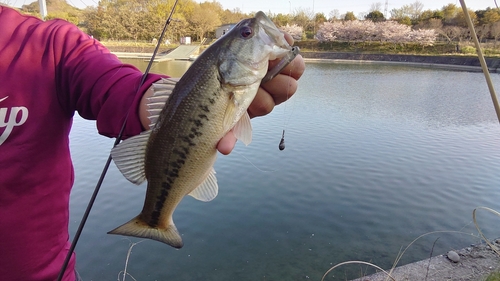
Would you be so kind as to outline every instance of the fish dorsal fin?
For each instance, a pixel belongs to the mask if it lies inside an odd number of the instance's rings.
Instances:
[[[151,131],[149,130],[143,132],[120,143],[111,150],[111,155],[116,165],[122,174],[131,182],[137,185],[141,184],[146,180],[144,166],[146,147]]]
[[[150,123],[150,128],[152,128],[156,123],[160,114],[160,113],[171,94],[176,84],[179,80],[179,78],[163,78],[157,82],[153,83],[153,91],[154,91],[152,96],[148,98],[148,111],[150,115],[149,117]]]
[[[111,150],[111,155],[116,165],[123,175],[131,182],[138,185],[142,183],[146,180],[144,167],[145,163],[146,145],[150,136],[150,130],[149,130],[126,140],[119,144]],[[150,128],[154,126],[160,113],[179,79],[177,78],[163,78],[153,84],[153,95],[148,98],[148,110],[150,114],[149,118],[151,123]]]
[[[244,112],[246,113],[242,116],[233,129],[233,132],[236,138],[241,141],[246,145],[250,144],[252,140],[252,127],[248,113],[249,112]]]
[[[200,201],[207,202],[212,200],[217,196],[218,192],[218,187],[217,180],[215,175],[216,173],[214,169],[212,168],[209,174],[202,184],[200,185],[192,191],[189,195]]]

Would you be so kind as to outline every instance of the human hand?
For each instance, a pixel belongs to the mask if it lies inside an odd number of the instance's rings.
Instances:
[[[292,62],[287,65],[282,71],[271,80],[260,87],[253,101],[248,108],[248,112],[251,118],[265,115],[271,112],[275,106],[289,99],[296,91],[298,86],[297,81],[302,75],[305,69],[305,64],[301,55],[299,53]],[[219,152],[225,155],[229,154],[233,149],[237,140],[232,131],[231,131],[218,142],[217,148]],[[293,39],[290,34],[285,33],[285,38],[292,47],[293,45]],[[278,63],[279,60],[269,61],[269,68],[271,68]]]

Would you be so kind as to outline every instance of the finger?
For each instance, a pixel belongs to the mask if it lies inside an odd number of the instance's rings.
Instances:
[[[290,62],[286,67],[282,69],[280,73],[291,76],[292,77],[296,80],[300,79],[305,70],[305,63],[303,58],[300,54],[295,57],[295,59]]]
[[[261,86],[258,90],[256,95],[254,99],[250,105],[247,110],[249,114],[250,117],[252,118],[265,115],[271,112],[273,109],[275,105],[274,99],[272,95],[263,88]],[[277,78],[275,76],[275,78],[273,80]]]
[[[234,134],[231,129],[222,139],[221,139],[217,145],[217,149],[221,154],[226,155],[230,154],[232,150],[233,150],[237,140]]]
[[[289,99],[297,90],[298,85],[297,80],[287,75],[283,74],[278,74],[277,76],[267,83],[261,86],[273,99],[273,105],[277,105]]]
[[[294,42],[294,40],[292,36],[288,33],[285,32],[284,34],[285,40],[290,44],[288,45],[293,46]]]

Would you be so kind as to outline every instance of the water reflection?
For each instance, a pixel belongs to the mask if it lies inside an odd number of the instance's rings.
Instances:
[[[151,68],[150,73],[154,73],[167,75],[174,78],[181,77],[188,69],[192,62],[185,60],[172,60],[174,61],[154,62]],[[140,59],[124,58],[120,60],[126,63],[133,64],[141,70],[145,71],[150,60],[144,59]]]
[[[398,66],[329,64],[308,63],[297,93],[290,101],[277,107],[269,116],[253,119],[254,136],[252,144],[247,147],[239,144],[230,156],[219,156],[215,166],[220,188],[218,197],[210,203],[202,203],[186,197],[177,208],[174,219],[186,245],[179,251],[154,241],[145,241],[134,248],[127,271],[138,280],[294,280],[309,278],[317,281],[331,265],[350,260],[370,261],[389,269],[400,250],[418,236],[430,231],[449,230],[476,233],[471,222],[471,211],[481,205],[500,210],[500,173],[491,172],[500,170],[500,131],[483,77],[479,73],[456,72]],[[138,240],[106,235],[107,231],[136,215],[142,207],[145,186],[134,186],[125,180],[112,165],[77,248],[78,269],[85,280],[112,280],[123,269],[129,242]],[[76,178],[71,200],[71,232],[75,230],[112,144],[112,140],[96,137],[94,123],[76,118],[71,137],[71,150],[75,164]],[[480,241],[466,234],[443,234],[433,249],[436,255]],[[418,241],[404,256],[402,263],[428,258],[436,236],[431,235]],[[479,218],[482,227],[488,237],[499,237],[500,229],[498,218],[481,213]],[[340,269],[331,280],[343,280],[360,276],[358,267]],[[286,128],[287,150],[278,151],[282,128]],[[495,85],[500,85],[499,76],[493,75]],[[173,74],[166,65],[161,72]]]

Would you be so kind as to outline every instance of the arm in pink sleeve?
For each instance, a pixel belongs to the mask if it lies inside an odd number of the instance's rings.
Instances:
[[[158,75],[150,74],[143,85],[138,87],[143,74],[136,67],[123,63],[96,40],[91,38],[74,26],[62,21],[53,21],[58,26],[54,28],[53,41],[55,54],[62,54],[56,66],[56,82],[59,99],[64,108],[68,109],[69,115],[76,110],[83,118],[97,120],[97,127],[100,134],[112,137],[116,137],[129,111],[124,137],[135,135],[143,131],[138,114],[139,103],[143,94],[153,83],[162,77]]]

